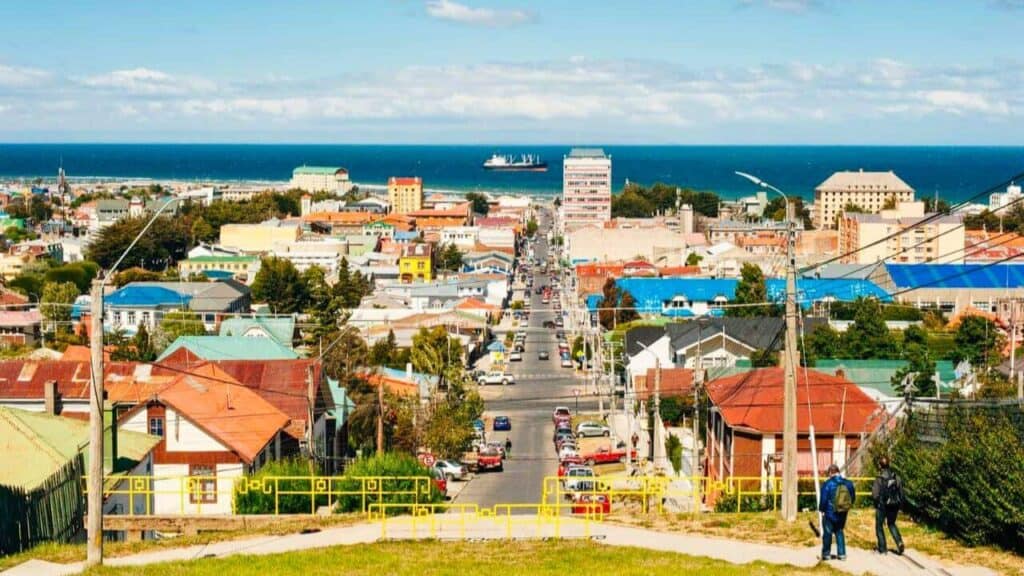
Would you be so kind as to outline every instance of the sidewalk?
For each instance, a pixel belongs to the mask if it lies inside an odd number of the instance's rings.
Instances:
[[[652,530],[597,522],[585,523],[566,516],[557,526],[549,519],[545,520],[529,515],[485,519],[455,514],[444,514],[415,521],[408,516],[388,520],[386,526],[376,522],[326,529],[318,533],[260,537],[166,550],[108,559],[105,563],[110,566],[135,566],[164,562],[228,556],[239,554],[267,555],[334,546],[376,542],[384,539],[502,539],[510,535],[514,538],[551,538],[556,530],[561,538],[588,538],[605,545],[635,547],[712,558],[740,565],[759,560],[774,564],[810,567],[816,564],[817,547],[802,549],[686,534],[657,532]],[[847,561],[829,563],[833,568],[849,574],[908,575],[943,574],[954,576],[982,576],[996,573],[985,568],[958,566],[939,562],[912,550],[904,557],[894,555],[880,556],[866,550],[850,549]],[[63,565],[31,560],[5,573],[11,576],[45,576],[80,573],[82,564]]]

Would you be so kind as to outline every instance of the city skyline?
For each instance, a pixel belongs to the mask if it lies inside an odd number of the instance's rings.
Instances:
[[[186,2],[169,9],[111,1],[85,6],[50,1],[0,7],[0,142],[213,142],[382,143],[828,144],[1015,144],[1024,113],[1024,61],[1014,55],[1015,23],[1024,12],[1020,0],[965,0],[937,5],[921,1],[892,4],[830,0],[755,0],[645,3],[641,9],[622,4],[517,2],[470,0],[393,1],[335,6],[328,2],[309,2],[295,8]]]

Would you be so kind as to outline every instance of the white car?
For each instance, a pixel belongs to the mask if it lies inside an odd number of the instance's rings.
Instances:
[[[563,357],[561,361],[561,367],[566,368],[570,368],[574,367],[572,362],[569,358],[565,358]]]
[[[565,489],[570,492],[577,491],[586,491],[593,490],[595,474],[591,468],[587,467],[575,467],[567,471],[565,479]]]
[[[456,462],[445,460],[438,460],[434,466],[442,475],[446,479],[449,481],[456,480],[464,480],[468,472],[466,467]]]
[[[491,371],[493,372],[488,372],[482,375],[478,378],[478,385],[483,386],[489,384],[495,384],[506,385],[515,384],[514,376],[510,373],[506,373],[498,371]]]
[[[577,437],[591,437],[610,436],[610,428],[598,422],[582,422],[577,426],[576,433]]]
[[[522,353],[519,351],[514,351],[510,353],[509,357],[509,361],[515,362],[522,361],[523,359]]]
[[[563,460],[566,458],[579,456],[576,446],[572,443],[568,442],[564,442],[558,452],[558,459]]]

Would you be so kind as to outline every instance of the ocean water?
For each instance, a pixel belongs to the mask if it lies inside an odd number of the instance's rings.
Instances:
[[[247,180],[282,181],[289,179],[293,168],[300,165],[336,165],[348,168],[355,183],[383,185],[389,176],[421,176],[427,189],[459,191],[485,190],[502,193],[559,194],[561,187],[561,161],[571,146],[452,146],[167,144],[0,144],[0,179],[54,176],[61,161],[70,177],[109,177],[217,181]],[[604,150],[612,156],[614,188],[620,190],[626,179],[648,184],[659,181],[716,192],[727,198],[753,193],[755,187],[733,174],[737,170],[752,173],[793,195],[812,197],[814,187],[836,170],[893,170],[917,191],[919,196],[938,194],[949,201],[960,201],[992,188],[1024,171],[1024,147],[891,147],[869,146],[605,146]],[[546,173],[500,173],[483,171],[480,164],[492,154],[538,154],[550,164]]]

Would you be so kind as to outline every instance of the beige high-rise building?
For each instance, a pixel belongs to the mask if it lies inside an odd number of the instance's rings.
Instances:
[[[885,172],[866,172],[862,170],[836,172],[815,189],[815,198],[812,219],[815,229],[834,228],[839,215],[850,204],[856,205],[866,213],[874,214],[882,210],[889,201],[894,205],[903,202],[912,202],[914,198],[914,190],[891,171]]]
[[[391,208],[392,213],[399,214],[404,214],[416,211],[421,210],[423,206],[423,190],[422,179],[419,177],[390,177],[388,183],[388,198]]]
[[[958,214],[940,216],[924,224],[911,228],[924,219],[935,215],[924,211],[924,202],[900,202],[895,209],[882,210],[877,214],[852,213],[843,215],[839,223],[839,254],[846,254],[842,259],[843,263],[868,264],[884,261],[895,263],[962,263],[964,259],[965,234],[962,224],[962,216]]]
[[[611,219],[611,157],[606,155],[602,149],[573,148],[563,162],[563,185],[562,212],[564,224],[568,227],[576,225],[606,222]]]

